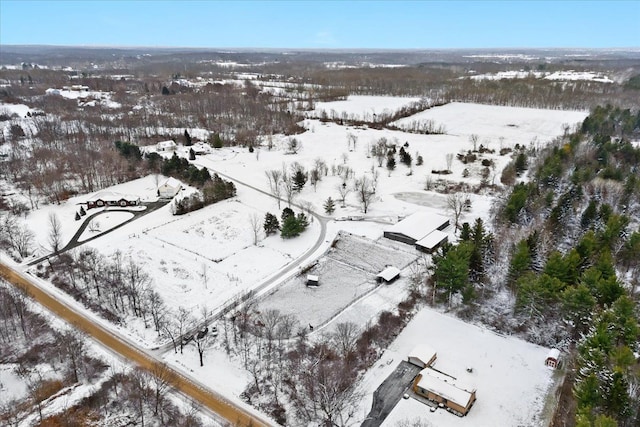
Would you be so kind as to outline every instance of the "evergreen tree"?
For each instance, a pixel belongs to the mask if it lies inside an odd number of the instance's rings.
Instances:
[[[216,134],[213,136],[212,145],[214,149],[219,149],[223,147],[223,143],[219,134]]]
[[[389,172],[389,176],[394,169],[395,169],[396,163],[395,158],[392,156],[394,155],[391,155],[387,157],[387,160],[386,167]]]
[[[285,207],[282,212],[281,217],[281,221],[284,225],[285,220],[290,217],[295,216],[295,215],[294,211],[290,208],[289,207]]]
[[[331,197],[330,197],[325,201],[324,206],[325,212],[329,215],[331,215],[335,210],[335,203]]]
[[[81,217],[79,213],[77,211],[75,215],[75,220],[77,221],[81,219]]]
[[[293,179],[295,191],[300,192],[306,183],[308,178],[307,174],[303,171],[299,169],[294,173]]]
[[[80,207],[80,212],[79,212],[81,216],[85,216],[86,214],[86,212],[83,206]]]
[[[277,217],[269,212],[267,212],[265,216],[264,224],[263,227],[266,235],[268,236],[272,234],[274,234],[279,230],[280,226],[279,222]]]
[[[189,150],[189,160],[195,160],[196,158],[196,156],[194,151],[191,147]]]
[[[185,146],[191,146],[192,144],[192,139],[190,135],[186,129],[185,128],[184,134]]]

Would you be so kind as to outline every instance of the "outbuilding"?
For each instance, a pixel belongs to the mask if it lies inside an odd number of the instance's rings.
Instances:
[[[430,252],[429,248],[434,248],[443,243],[446,233],[442,233],[442,230],[446,229],[450,223],[448,218],[440,215],[427,212],[417,212],[400,221],[384,231],[383,237],[411,245],[415,245],[417,249]],[[429,237],[435,230],[440,232]]]
[[[316,275],[307,275],[307,280],[306,285],[309,286],[319,286],[319,277]]]
[[[182,186],[181,182],[174,178],[169,178],[161,184],[158,188],[158,196],[162,198],[172,198],[181,190]]]
[[[408,362],[418,367],[423,368],[430,367],[435,361],[437,357],[437,354],[435,350],[427,345],[423,344],[418,344],[420,345],[415,346],[408,355]]]
[[[560,352],[559,350],[554,348],[549,351],[545,360],[545,365],[553,368],[557,368],[560,362]]]
[[[388,266],[376,276],[376,281],[379,283],[390,283],[399,277],[401,271],[397,268],[392,266]]]
[[[448,242],[448,235],[442,231],[436,229],[415,243],[415,247],[419,250],[426,253],[431,253],[444,244]]]
[[[168,140],[166,141],[162,141],[157,143],[156,146],[156,150],[159,152],[171,152],[176,151],[177,147],[177,144],[172,140]]]

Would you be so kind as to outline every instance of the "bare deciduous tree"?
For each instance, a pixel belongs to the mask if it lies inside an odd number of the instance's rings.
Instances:
[[[60,246],[62,243],[62,225],[58,216],[58,215],[54,213],[50,213],[48,218],[49,230],[48,238],[48,242],[52,251],[56,253],[60,250]]]
[[[351,192],[351,188],[346,184],[346,182],[341,183],[343,184],[338,184],[336,188],[337,188],[339,195],[340,195],[341,207],[345,208],[345,202],[347,195]]]
[[[359,179],[355,181],[355,186],[358,197],[363,209],[363,212],[366,214],[370,205],[373,201],[375,193],[374,193],[371,181],[368,177],[364,176]]]
[[[456,231],[459,227],[459,220],[465,206],[465,203],[468,197],[462,193],[454,192],[456,193],[450,193],[447,197],[447,207],[452,213],[454,217],[454,222]]]
[[[261,219],[255,211],[249,215],[249,220],[250,228],[252,232],[253,240],[253,244],[256,245],[259,241],[260,236],[263,226]]]
[[[269,186],[271,194],[277,199],[278,209],[280,209],[280,204],[281,200],[280,200],[282,189],[282,184],[281,180],[282,176],[282,171],[278,170],[269,170],[265,172],[268,179]]]
[[[446,167],[447,171],[451,172],[452,163],[453,159],[453,154],[451,153],[447,153],[446,156]]]

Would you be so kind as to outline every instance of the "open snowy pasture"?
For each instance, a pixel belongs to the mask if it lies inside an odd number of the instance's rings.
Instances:
[[[464,164],[454,157],[458,153],[472,150],[473,146],[469,139],[471,135],[478,135],[478,143],[495,150],[494,154],[486,153],[479,156],[494,162],[496,168],[491,168],[490,182],[499,183],[500,172],[511,159],[510,155],[499,156],[499,148],[512,148],[517,144],[529,145],[533,141],[542,146],[564,133],[564,125],[573,126],[584,119],[588,113],[582,112],[494,106],[460,103],[453,103],[431,109],[399,121],[431,120],[445,128],[447,133],[439,135],[422,135],[398,131],[369,129],[365,127],[342,126],[335,123],[324,123],[314,119],[307,119],[303,123],[307,131],[294,137],[301,146],[295,154],[287,154],[287,143],[293,137],[273,136],[273,148],[269,151],[265,138],[261,147],[253,153],[238,147],[220,149],[211,154],[197,157],[195,164],[205,166],[268,192],[269,188],[265,171],[289,169],[295,161],[310,170],[318,159],[327,165],[327,174],[322,176],[315,189],[308,183],[295,197],[294,202],[309,202],[317,212],[323,212],[323,202],[329,197],[339,200],[337,186],[345,182],[339,171],[349,167],[357,179],[364,176],[371,180],[376,179],[376,193],[367,217],[413,213],[406,210],[406,205],[399,202],[392,194],[407,192],[422,192],[428,176],[434,181],[439,178],[473,185],[480,183],[482,167],[479,160],[473,163]],[[381,167],[377,159],[371,155],[371,149],[381,137],[398,146],[409,144],[405,149],[414,158],[411,169],[398,161],[394,170],[388,171],[384,162]],[[340,202],[336,203],[335,217],[361,214],[361,207],[353,188],[346,198],[346,205],[343,209]],[[369,107],[377,111],[385,108],[384,97],[366,97]],[[434,169],[447,169],[446,156],[454,155],[450,175],[435,175],[430,172]],[[349,134],[358,139],[355,148],[349,145]],[[416,164],[418,154],[423,158],[423,165]],[[464,168],[469,170],[469,177],[463,177]]]
[[[563,134],[565,124],[571,126],[584,120],[589,113],[585,111],[563,111],[517,107],[495,106],[455,102],[427,110],[399,120],[394,123],[401,127],[415,121],[426,121],[431,120],[437,124],[445,126],[447,135],[455,136],[467,143],[462,147],[457,147],[456,153],[459,149],[469,150],[474,148],[468,139],[471,134],[478,135],[479,139],[478,144],[482,143],[486,147],[499,150],[504,147],[512,147],[516,144],[528,146],[533,140],[538,144],[544,144]]]
[[[430,309],[426,308],[419,312],[383,354],[379,361],[366,373],[360,385],[362,392],[366,395],[362,402],[362,413],[367,414],[371,406],[373,392],[395,368],[401,360],[405,360],[416,345],[423,344],[433,348],[437,354],[434,368],[457,378],[460,382],[477,389],[477,400],[467,415],[462,418],[440,409],[430,413],[428,406],[412,398],[400,401],[382,425],[391,427],[404,420],[422,419],[424,425],[443,427],[541,426],[546,425],[543,415],[546,397],[560,377],[544,364],[548,349],[511,337],[506,337]]]
[[[346,117],[369,121],[373,120],[375,115],[389,115],[402,108],[414,102],[420,101],[420,98],[359,95],[351,95],[345,100],[341,101],[321,102],[316,102],[314,111],[311,114],[312,117],[321,117],[324,113],[328,117],[333,117],[337,118]]]
[[[386,247],[363,237],[359,237],[346,233],[341,233],[327,253],[309,270],[290,279],[260,301],[259,311],[278,309],[282,314],[294,314],[303,325],[309,324],[315,327],[323,325],[355,301],[378,286],[375,276],[390,264],[402,270],[418,257],[413,253]],[[306,286],[307,274],[319,276],[319,286]]]

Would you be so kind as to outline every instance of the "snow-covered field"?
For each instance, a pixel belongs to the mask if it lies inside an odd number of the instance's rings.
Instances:
[[[329,252],[317,266],[322,281],[335,276],[337,284],[351,284],[333,302],[317,312],[312,309],[321,305],[309,295],[287,294],[287,287],[309,293],[324,289],[308,290],[295,270],[280,278],[279,271],[315,245],[322,227],[315,220],[301,236],[290,240],[260,234],[258,244],[254,246],[249,217],[255,214],[262,219],[267,211],[279,216],[285,205],[243,184],[269,192],[265,171],[287,169],[295,161],[310,169],[317,160],[325,161],[328,171],[315,189],[308,183],[294,199],[294,210],[301,210],[296,206],[307,202],[315,212],[324,214],[323,203],[329,196],[338,201],[337,186],[345,182],[338,169],[350,167],[355,178],[364,177],[377,180],[375,198],[364,216],[353,188],[342,208],[337,201],[333,219],[361,215],[365,221],[330,221],[324,241],[313,257],[320,257],[340,230],[377,240],[386,226],[418,210],[448,215],[444,195],[422,190],[432,169],[444,169],[446,155],[473,149],[468,137],[476,133],[479,143],[494,149],[535,142],[541,145],[564,133],[564,125],[572,126],[586,118],[587,112],[547,110],[454,103],[431,109],[400,121],[431,120],[446,127],[446,135],[424,135],[342,126],[313,119],[303,121],[307,131],[295,136],[302,145],[297,154],[286,154],[287,137],[275,136],[272,151],[264,145],[251,154],[244,148],[224,148],[199,157],[193,162],[236,180],[237,197],[182,216],[173,216],[167,205],[86,244],[109,256],[117,251],[134,258],[151,277],[153,287],[172,310],[185,306],[196,318],[202,307],[212,310],[274,278],[273,288],[285,283],[271,298],[279,309],[289,304],[303,321],[320,325],[339,312],[325,327],[348,320],[362,326],[382,310],[392,308],[406,292],[406,277],[389,286],[375,286],[370,280],[385,263],[398,263],[401,269],[411,261],[411,248],[400,252],[381,240],[373,245],[373,253],[361,251],[362,240],[335,259]],[[399,362],[419,339],[430,340],[441,358],[462,367],[472,365],[478,381],[478,401],[467,418],[460,419],[447,413],[428,414],[436,425],[516,425],[539,412],[551,375],[538,362],[546,350],[512,339],[506,339],[448,317],[430,312],[418,316],[365,378],[363,385],[370,394],[386,376],[389,357]],[[183,357],[168,354],[165,359],[227,395],[237,396],[248,380],[237,362],[212,349],[205,369],[198,368],[197,354],[190,348]],[[63,223],[62,233],[66,243],[82,223],[73,219],[86,195],[80,195],[58,205],[43,205],[25,219],[46,253],[49,213],[57,213]],[[371,114],[399,108],[418,99],[404,98],[352,97],[348,100],[329,104],[331,109],[349,114]],[[390,173],[370,155],[370,148],[381,137],[407,147],[415,161],[411,169],[401,163]],[[157,200],[156,189],[162,178],[150,176],[107,189],[118,193],[139,195],[144,202]],[[141,321],[129,319],[121,333],[147,347],[154,347],[156,335],[151,328],[145,329]],[[473,167],[454,160],[448,180],[479,183],[479,162]],[[492,202],[489,196],[472,195],[472,211],[463,215],[463,222],[487,216]],[[96,217],[103,230],[125,221],[127,215],[113,212]],[[496,163],[495,174],[499,173],[511,157],[485,154]],[[348,134],[357,136],[356,148],[348,146]],[[416,151],[424,158],[424,165],[415,166]],[[362,411],[369,412],[370,396],[363,404]],[[468,178],[461,177],[464,168],[472,170]],[[482,424],[493,417],[502,423]],[[180,147],[178,154],[186,157],[188,151]],[[403,415],[402,406],[392,416]],[[91,237],[88,230],[81,239]],[[353,187],[352,177],[346,184]],[[405,400],[401,405],[413,405]]]
[[[571,70],[552,72],[554,73],[539,71],[529,71],[522,70],[518,71],[502,71],[495,73],[479,74],[468,77],[473,80],[500,80],[505,79],[542,78],[547,80],[570,81],[589,81],[603,83],[613,83],[614,81],[604,74],[590,71],[577,71]]]
[[[317,265],[304,274],[296,276],[280,286],[277,290],[260,301],[259,310],[278,309],[281,313],[295,315],[303,326],[309,324],[317,327],[329,321],[339,312],[361,297],[377,287],[375,276],[390,264],[402,270],[417,258],[417,254],[411,246],[406,245],[405,250],[398,250],[380,245],[368,239],[348,234],[340,234],[336,244],[318,261]],[[306,286],[306,274],[319,276],[319,286]]]
[[[395,368],[401,360],[405,360],[416,345],[424,343],[436,351],[437,357],[434,367],[477,389],[477,400],[466,417],[460,418],[444,410],[438,410],[431,413],[428,406],[412,398],[406,400],[402,399],[382,425],[391,427],[402,421],[420,418],[427,426],[444,427],[542,426],[541,414],[547,394],[555,382],[554,371],[543,364],[549,350],[512,337],[505,337],[427,308],[419,312],[384,353],[380,359],[366,374],[361,383],[361,390],[367,395],[362,404],[362,413],[367,413],[371,406],[373,392]],[[466,371],[467,367],[473,368],[471,374]]]

